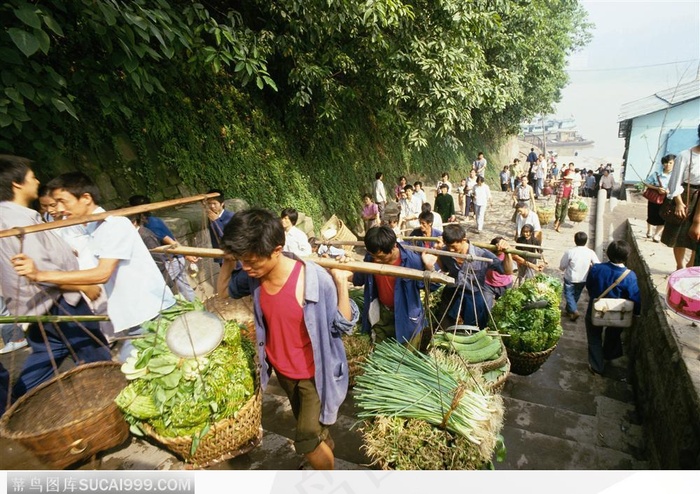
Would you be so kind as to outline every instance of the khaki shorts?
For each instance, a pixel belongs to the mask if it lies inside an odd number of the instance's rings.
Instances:
[[[288,378],[275,371],[280,385],[288,396],[294,416],[297,422],[294,443],[296,453],[305,454],[313,452],[320,443],[329,437],[328,428],[319,421],[321,410],[321,402],[316,388],[314,379],[306,379],[300,380]]]

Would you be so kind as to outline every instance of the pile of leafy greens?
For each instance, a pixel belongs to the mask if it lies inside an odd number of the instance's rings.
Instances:
[[[563,286],[561,280],[538,273],[534,278],[524,281],[520,287],[508,290],[495,304],[492,310],[493,319],[499,332],[511,336],[503,339],[505,345],[510,349],[521,352],[538,352],[553,347],[558,341],[563,332],[561,324],[561,312],[559,308]],[[533,308],[527,307],[534,302],[542,302]],[[545,303],[540,301],[547,301],[546,307],[539,307]]]
[[[254,346],[249,340],[241,337],[239,324],[234,321],[226,321],[222,343],[211,353],[205,357],[181,358],[173,354],[166,344],[165,335],[170,324],[177,316],[192,310],[204,310],[201,303],[180,301],[176,306],[161,313],[161,317],[144,325],[145,337],[134,340],[135,349],[122,367],[122,371],[131,382],[117,397],[115,402],[123,412],[135,435],[144,435],[143,424],[148,424],[160,435],[166,437],[193,437],[192,454],[196,451],[199,442],[217,420],[233,416],[254,394]]]

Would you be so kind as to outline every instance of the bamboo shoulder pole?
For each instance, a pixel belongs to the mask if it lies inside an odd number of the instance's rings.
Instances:
[[[437,249],[426,248],[422,247],[405,245],[404,248],[416,252],[432,254],[439,256],[444,256],[457,258],[461,259],[465,259],[469,261],[482,261],[490,263],[494,261],[489,258],[481,257],[477,256],[473,256],[469,254],[464,254],[458,253]]]
[[[127,216],[167,208],[193,203],[220,196],[218,193],[210,193],[148,204],[108,211],[79,217],[22,227],[16,227],[0,231],[0,238],[2,238],[49,230],[97,221],[101,221],[110,216]]]
[[[11,316],[0,316],[0,324],[10,324],[15,323],[19,324],[26,323],[35,323],[39,322],[46,323],[77,322],[89,322],[108,321],[109,317],[105,315],[37,315]]]
[[[454,284],[454,279],[441,272],[433,271],[425,271],[397,266],[376,263],[357,261],[342,262],[334,259],[314,256],[310,256],[303,259],[312,261],[321,266],[330,269],[335,268],[355,272],[361,272],[371,274],[377,274],[411,279],[423,281],[427,276],[430,283]],[[162,246],[149,250],[152,252],[164,254],[183,255],[190,255],[200,257],[217,258],[225,256],[224,250],[218,249],[202,248],[178,246]]]
[[[340,246],[364,246],[364,242],[362,241],[333,241],[316,240],[315,243],[317,245]]]
[[[442,240],[442,237],[422,236],[410,236],[402,238],[403,242],[433,241],[437,241]],[[535,246],[528,244],[514,243],[510,243],[511,246],[516,247],[521,247],[530,248],[535,247],[542,250],[556,250],[553,248],[539,246]],[[479,247],[485,248],[491,250],[492,245],[479,242],[474,242],[470,240],[470,242]],[[510,252],[513,253],[518,253],[516,252]]]
[[[518,255],[522,257],[526,257],[540,259],[542,258],[542,254],[526,251],[515,249],[508,249],[504,251],[507,253]],[[473,245],[495,253],[498,249],[493,245],[485,243],[471,242]],[[532,247],[537,247],[535,246],[529,246]]]

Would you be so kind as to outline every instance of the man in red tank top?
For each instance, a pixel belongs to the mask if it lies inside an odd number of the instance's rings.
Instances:
[[[254,209],[237,213],[225,227],[222,243],[223,250],[237,258],[238,262],[229,256],[224,262],[217,284],[218,291],[239,298],[248,295],[253,296],[258,356],[260,361],[261,383],[264,390],[273,368],[281,387],[287,392],[296,421],[295,450],[305,455],[313,469],[333,469],[334,459],[328,426],[335,422],[339,408],[347,392],[348,378],[347,361],[341,337],[341,333],[350,333],[359,317],[357,306],[350,300],[348,292],[348,271],[332,269],[331,274],[311,261],[303,261],[291,253],[283,252],[285,232],[278,218],[270,212],[262,209]]]

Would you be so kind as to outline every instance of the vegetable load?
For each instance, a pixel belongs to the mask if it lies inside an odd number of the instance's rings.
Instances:
[[[504,343],[507,348],[519,352],[538,352],[546,350],[556,345],[563,332],[561,324],[561,312],[559,308],[563,286],[560,280],[543,274],[539,274],[532,278],[524,281],[520,287],[509,289],[497,301],[492,310],[492,315],[499,332],[511,336],[504,339]]]
[[[433,335],[432,346],[436,348],[442,348],[456,353],[468,363],[473,364],[479,363],[496,359],[502,354],[502,348],[500,336],[495,338],[488,334],[486,330],[482,330],[471,335],[467,335],[455,333],[448,331],[438,331]]]
[[[587,211],[588,210],[588,206],[586,202],[580,199],[578,199],[570,202],[568,208],[573,210],[577,210],[583,212]]]
[[[393,340],[387,340],[377,345],[363,367],[363,374],[357,377],[356,400],[359,410],[358,417],[366,420],[363,430],[365,448],[374,461],[384,468],[414,469],[479,468],[490,461],[498,444],[503,418],[503,398],[487,391],[479,373],[473,373],[454,356],[436,349],[428,355],[412,352]]]
[[[144,435],[143,425],[148,424],[160,435],[166,437],[192,437],[192,454],[194,454],[200,439],[207,433],[211,425],[221,419],[233,416],[254,394],[253,360],[255,351],[252,343],[245,338],[241,338],[241,326],[233,320],[225,322],[223,342],[206,357],[182,358],[175,356],[166,345],[165,335],[170,323],[178,316],[192,310],[204,310],[201,303],[180,301],[176,306],[161,313],[161,317],[144,324],[144,336],[133,341],[135,349],[122,366],[122,371],[131,382],[115,399],[116,404],[123,411],[134,435]]]

